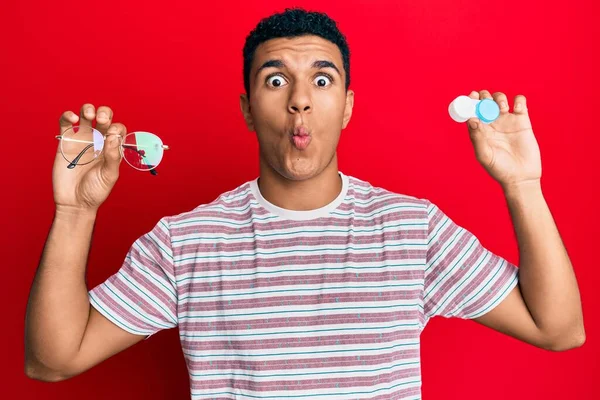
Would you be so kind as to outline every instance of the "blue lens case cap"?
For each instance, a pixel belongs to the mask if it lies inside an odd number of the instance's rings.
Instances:
[[[476,108],[476,112],[477,116],[481,121],[486,123],[490,123],[497,119],[500,114],[500,110],[498,104],[492,99],[483,99],[477,104]]]

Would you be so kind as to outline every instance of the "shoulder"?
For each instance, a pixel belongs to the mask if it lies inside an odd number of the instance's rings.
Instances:
[[[225,192],[219,195],[211,202],[198,205],[192,209],[177,214],[165,216],[161,220],[171,227],[184,226],[191,222],[202,220],[209,218],[226,218],[240,215],[244,212],[251,199],[250,182],[246,182],[233,189]]]
[[[349,176],[349,195],[355,199],[357,203],[366,202],[371,204],[376,203],[387,205],[391,205],[400,206],[417,211],[426,211],[430,209],[432,203],[427,199],[408,194],[395,191],[382,187],[374,185],[367,181],[351,176]]]

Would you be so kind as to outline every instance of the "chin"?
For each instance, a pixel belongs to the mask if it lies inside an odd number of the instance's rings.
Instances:
[[[280,173],[281,175],[290,180],[299,181],[309,179],[317,175],[321,172],[317,165],[313,165],[307,160],[300,160],[298,164],[285,167],[283,169]],[[308,161],[309,163],[305,163]]]

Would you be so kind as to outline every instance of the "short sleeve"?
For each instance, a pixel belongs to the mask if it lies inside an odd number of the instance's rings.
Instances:
[[[427,200],[428,226],[428,240],[424,280],[424,306],[425,322],[434,316],[457,317],[464,319],[472,319],[484,315],[500,303],[518,283],[518,268],[501,257],[487,250],[472,233],[456,224],[434,204]]]
[[[177,324],[177,296],[170,231],[167,218],[162,218],[151,231],[138,238],[130,248],[120,269],[105,281],[88,292],[90,304],[113,323],[131,333],[149,337],[160,330],[174,328]]]

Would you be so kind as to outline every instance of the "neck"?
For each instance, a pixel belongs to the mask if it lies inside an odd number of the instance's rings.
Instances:
[[[296,211],[307,211],[317,209],[325,206],[335,200],[342,190],[342,180],[338,173],[337,158],[337,153],[328,166],[319,174],[310,178],[302,180],[291,180],[284,177],[274,170],[261,159],[260,162],[260,176],[258,182],[259,189],[262,196],[271,203],[281,208]]]

